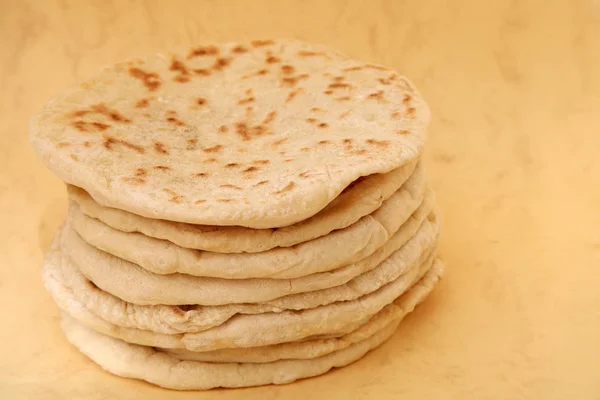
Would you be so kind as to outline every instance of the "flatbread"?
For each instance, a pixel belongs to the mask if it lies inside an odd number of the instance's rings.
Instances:
[[[412,162],[385,174],[374,174],[360,179],[348,187],[321,211],[312,217],[289,226],[277,229],[254,229],[237,226],[217,226],[180,223],[159,219],[147,218],[115,208],[105,207],[94,201],[92,197],[82,189],[71,185],[67,185],[69,197],[77,203],[83,213],[123,232],[138,232],[151,237],[167,240],[182,247],[222,253],[261,252],[278,247],[288,247],[326,235],[335,230],[346,228],[365,216],[379,208],[383,202],[402,187],[411,184],[407,180],[413,172],[416,163]]]
[[[419,269],[411,270],[394,281],[373,292],[351,301],[338,302],[315,308],[297,311],[283,311],[276,313],[267,313],[251,315],[237,315],[220,325],[211,329],[199,332],[168,335],[141,329],[119,327],[104,320],[92,313],[76,300],[70,291],[54,279],[45,279],[45,285],[60,308],[85,325],[99,332],[137,344],[168,348],[184,348],[195,351],[205,351],[236,347],[255,347],[322,337],[340,336],[356,329],[401,295],[429,269],[431,264],[422,264]]]
[[[280,344],[262,347],[221,349],[207,352],[194,352],[183,349],[157,349],[182,360],[213,362],[263,363],[286,359],[313,359],[340,350],[365,339],[390,326],[395,330],[400,321],[409,313],[413,311],[428,295],[433,289],[439,277],[430,272],[392,303],[386,306],[366,323],[355,330],[343,336]]]
[[[294,41],[259,41],[252,43],[230,43],[193,49],[186,53],[150,56],[118,64],[105,70],[95,77],[56,96],[30,121],[30,139],[41,160],[63,181],[85,189],[99,204],[125,210],[142,216],[197,224],[242,226],[263,229],[290,225],[315,215],[340,194],[349,184],[362,176],[391,171],[417,159],[422,152],[429,115],[427,106],[413,85],[390,69],[350,59],[325,47]]]
[[[341,367],[354,361],[389,338],[395,330],[397,323],[391,323],[362,340],[346,344],[350,334],[335,341],[340,344],[344,343],[339,350],[334,350],[316,358],[285,360],[262,363],[225,363],[189,361],[153,348],[136,345],[98,333],[80,324],[67,315],[63,315],[62,326],[68,340],[87,356],[106,370],[120,376],[141,379],[166,388],[184,390],[199,390],[220,387],[243,387],[270,384],[283,384],[292,382],[298,379],[319,375],[334,367]],[[413,296],[413,303],[418,303],[429,293],[439,278],[442,266],[437,260],[431,271],[405,295]],[[308,350],[306,345],[312,342],[298,343],[297,349]],[[295,350],[288,351],[274,350],[282,354],[298,354]],[[322,347],[323,340],[313,343],[318,347]],[[396,301],[401,303],[404,296]],[[356,339],[361,334],[353,334]],[[403,313],[399,311],[398,320]],[[246,353],[253,350],[245,348]],[[287,344],[288,348],[295,344]],[[319,350],[313,354],[320,354]],[[407,305],[405,309],[412,308]]]
[[[66,227],[62,240],[62,250],[75,264],[81,273],[101,289],[131,303],[143,305],[153,305],[157,304],[176,305],[188,304],[215,305],[265,302],[287,295],[318,290],[341,285],[361,274],[370,271],[403,246],[421,229],[426,229],[423,224],[438,222],[437,214],[432,214],[433,196],[427,196],[424,202],[390,240],[372,255],[356,263],[335,270],[294,279],[229,279],[199,277],[182,274],[159,275],[153,274],[134,264],[101,251],[86,243],[72,230]]]
[[[86,242],[103,251],[134,263],[151,272],[161,274],[183,273],[196,276],[213,277],[230,279],[271,278],[279,279],[294,278],[331,270],[359,261],[369,256],[385,243],[401,226],[418,206],[426,190],[423,169],[418,167],[404,189],[395,193],[383,203],[381,207],[346,228],[334,231],[327,235],[290,247],[275,248],[261,253],[220,253],[184,248],[167,241],[150,237],[140,233],[128,233],[113,228],[96,219],[88,217],[73,203],[69,209],[68,218],[72,227]]]
[[[392,336],[394,326],[389,327],[366,339],[340,350],[315,359],[293,360],[284,360],[261,364],[253,363],[212,363],[181,360],[149,347],[132,344],[118,339],[103,335],[77,322],[67,315],[63,315],[61,325],[68,340],[70,342],[93,361],[109,372],[119,376],[144,380],[165,388],[183,390],[203,390],[221,387],[231,388],[290,383],[298,379],[320,375],[335,367],[342,367],[357,360]]]
[[[209,329],[222,324],[237,314],[256,314],[270,312],[278,312],[288,309],[298,310],[317,307],[339,301],[353,300],[363,295],[374,291],[412,269],[418,269],[422,263],[431,262],[434,256],[436,236],[431,233],[438,227],[432,224],[425,229],[420,230],[418,235],[374,269],[351,280],[346,284],[316,291],[286,296],[263,303],[228,304],[217,306],[198,306],[190,305],[183,307],[160,305],[145,306],[128,303],[100,289],[84,277],[70,260],[61,254],[59,244],[59,236],[55,239],[48,251],[44,265],[44,279],[57,281],[57,285],[63,287],[54,291],[54,296],[59,296],[66,291],[71,292],[70,296],[88,310],[109,323],[122,327],[135,328],[168,334],[176,334],[184,332],[197,332]]]

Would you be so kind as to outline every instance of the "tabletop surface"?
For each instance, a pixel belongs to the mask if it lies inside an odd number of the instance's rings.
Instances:
[[[6,0],[0,1],[0,216],[0,318],[0,399],[166,399],[305,399],[309,396],[330,399],[372,398],[385,399],[600,399],[600,163],[596,157],[600,146],[600,1],[344,1],[126,1],[32,1]],[[59,331],[57,309],[41,285],[40,268],[43,251],[66,212],[65,187],[42,166],[28,145],[28,118],[55,92],[92,74],[104,66],[136,55],[207,42],[286,36],[329,45],[355,57],[393,67],[412,79],[429,102],[433,117],[424,161],[445,220],[441,252],[448,271],[434,294],[403,322],[391,340],[356,363],[323,376],[281,386],[190,393],[170,391],[109,375],[71,347]]]

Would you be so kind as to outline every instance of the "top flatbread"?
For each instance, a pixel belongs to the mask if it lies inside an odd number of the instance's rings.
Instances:
[[[94,78],[55,97],[31,121],[31,142],[48,167],[63,180],[84,189],[101,205],[118,208],[147,217],[199,224],[244,226],[254,229],[286,226],[308,218],[321,210],[352,182],[362,176],[388,172],[416,159],[421,152],[429,116],[428,108],[414,87],[405,79],[390,69],[353,60],[323,47],[292,41],[255,41],[193,48],[187,54],[151,56],[115,65]]]

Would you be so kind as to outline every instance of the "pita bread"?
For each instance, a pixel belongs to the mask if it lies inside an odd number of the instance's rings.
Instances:
[[[158,349],[174,357],[182,360],[212,362],[265,363],[285,359],[307,359],[316,358],[340,350],[365,339],[390,326],[395,330],[400,321],[426,298],[432,290],[439,277],[430,272],[418,282],[412,286],[393,303],[386,306],[366,323],[355,330],[343,336],[330,338],[309,340],[300,342],[284,343],[269,346],[248,348],[235,348],[223,349],[205,352],[194,352],[183,349]]]
[[[237,314],[256,314],[268,312],[278,312],[288,309],[298,310],[317,307],[339,301],[352,300],[371,292],[394,280],[411,269],[418,269],[421,264],[433,259],[435,236],[432,232],[438,227],[429,224],[426,230],[420,230],[414,238],[374,269],[349,281],[343,285],[317,291],[286,296],[265,303],[243,304],[229,304],[218,306],[197,306],[191,305],[183,307],[160,305],[145,306],[128,303],[98,288],[81,274],[70,260],[60,253],[58,236],[49,248],[44,267],[44,279],[58,281],[63,291],[70,291],[73,299],[91,312],[110,323],[118,326],[135,328],[168,334],[203,331],[222,324]],[[55,292],[55,296],[60,296],[60,292]]]
[[[430,114],[427,106],[412,84],[392,70],[380,66],[358,62],[324,47],[293,41],[260,41],[252,43],[230,43],[191,49],[187,54],[155,55],[118,64],[105,70],[97,76],[56,96],[30,122],[30,139],[40,158],[59,178],[88,192],[98,203],[147,217],[197,224],[242,226],[263,229],[290,225],[315,215],[340,194],[350,183],[363,176],[389,172],[417,159],[422,150]]]
[[[224,323],[211,329],[199,332],[168,335],[141,329],[119,327],[104,320],[92,313],[76,300],[72,293],[59,282],[51,279],[45,281],[46,286],[61,309],[85,325],[101,333],[125,340],[130,343],[167,348],[184,348],[195,351],[205,351],[236,347],[255,347],[322,337],[340,336],[358,328],[399,296],[424,274],[431,264],[422,264],[420,268],[411,270],[394,281],[373,292],[351,301],[338,302],[315,308],[297,311],[283,311],[276,313],[267,313],[251,315],[236,315]]]
[[[138,266],[101,251],[85,243],[72,229],[65,228],[62,240],[62,251],[70,258],[85,277],[103,290],[130,303],[145,305],[165,304],[167,305],[198,304],[207,306],[240,303],[253,303],[269,301],[287,295],[318,290],[341,285],[363,273],[371,270],[408,242],[421,229],[428,229],[423,226],[427,217],[429,222],[439,221],[435,214],[431,214],[433,198],[429,195],[425,201],[394,236],[372,255],[356,263],[331,271],[294,279],[228,279],[200,277],[181,274],[159,275],[153,274]]]
[[[77,203],[83,213],[123,232],[138,232],[151,237],[167,240],[182,247],[222,253],[261,252],[278,247],[288,247],[326,235],[335,230],[346,228],[362,217],[375,211],[387,199],[404,185],[410,185],[406,180],[411,176],[416,164],[412,162],[385,174],[375,174],[360,179],[348,187],[321,211],[312,217],[289,226],[277,229],[254,229],[237,226],[211,226],[180,223],[159,219],[147,218],[121,210],[100,205],[86,192],[82,189],[71,185],[67,186],[69,197]]]
[[[394,332],[393,325],[362,341],[351,345],[343,349],[315,359],[293,360],[284,360],[261,364],[253,363],[212,363],[181,360],[152,348],[133,344],[98,333],[84,326],[64,314],[61,324],[67,340],[93,361],[109,372],[119,376],[144,380],[165,388],[183,390],[202,390],[220,387],[228,388],[290,383],[298,379],[320,375],[335,367],[341,367],[356,361],[369,351],[387,340]]]
[[[292,360],[281,360],[264,363],[226,363],[191,361],[153,348],[136,345],[98,333],[80,324],[67,315],[63,315],[62,326],[68,340],[92,360],[108,371],[116,375],[144,380],[166,388],[184,390],[199,390],[220,387],[244,387],[271,384],[280,384],[289,383],[299,379],[323,374],[333,367],[341,367],[354,361],[389,338],[396,328],[397,323],[392,323],[361,340],[342,345],[341,349],[332,351],[315,358]],[[442,267],[437,260],[432,270],[406,295],[414,295],[415,304],[420,302],[431,290],[437,281]],[[298,349],[305,348],[311,342],[297,343]],[[350,335],[338,339],[336,343],[347,342]],[[353,337],[357,338],[362,334],[358,334]],[[243,349],[249,352],[253,349]]]
[[[136,264],[149,271],[160,274],[183,273],[190,275],[231,279],[266,278],[284,279],[301,277],[311,274],[332,270],[361,260],[369,256],[385,243],[401,226],[418,206],[425,192],[425,179],[422,169],[418,168],[406,189],[395,193],[383,203],[381,207],[348,227],[295,246],[275,248],[262,253],[216,253],[184,248],[167,241],[150,237],[140,233],[122,232],[86,215],[72,202],[68,217],[72,227],[84,241],[101,250]]]

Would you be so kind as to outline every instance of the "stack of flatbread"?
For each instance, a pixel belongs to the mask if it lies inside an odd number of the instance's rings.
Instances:
[[[62,326],[68,340],[99,365],[117,375],[141,379],[171,389],[201,389],[287,383],[347,365],[390,338],[401,319],[427,296],[444,270],[436,252],[441,223],[420,161],[429,115],[427,106],[411,83],[388,68],[351,59],[324,47],[297,42],[267,40],[196,47],[182,54],[156,55],[115,65],[94,78],[55,97],[31,121],[31,143],[46,165],[68,185],[69,214],[46,254],[42,273],[45,285],[62,312]]]

